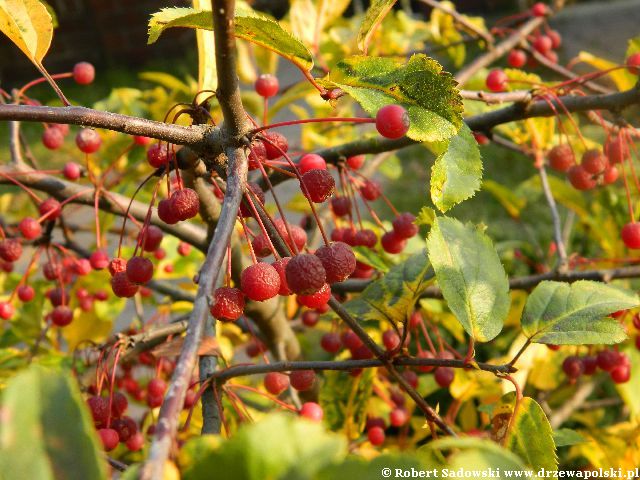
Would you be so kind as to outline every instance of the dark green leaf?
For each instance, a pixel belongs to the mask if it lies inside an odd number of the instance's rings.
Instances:
[[[411,123],[407,136],[415,140],[434,142],[449,139],[457,133],[461,125],[462,101],[452,76],[443,70],[439,63],[423,54],[415,54],[407,63],[391,58],[356,56],[348,57],[337,64],[326,80],[349,94],[373,117],[381,107],[390,104],[400,104],[407,109]]]
[[[431,198],[435,206],[443,213],[459,203],[473,196],[480,188],[483,167],[480,152],[476,141],[468,127],[464,124],[455,136],[451,138],[437,158],[432,168],[431,179]]]
[[[535,288],[527,300],[521,321],[524,333],[534,342],[560,345],[565,344],[577,345],[588,344],[610,344],[622,342],[626,337],[624,329],[619,322],[606,316],[614,312],[639,306],[640,301],[635,293],[609,285],[592,281],[579,281],[572,284],[553,281],[543,281]]]
[[[85,480],[106,478],[105,465],[90,415],[70,374],[46,369],[35,365],[11,379],[3,395],[2,407],[3,420],[0,426],[0,468],[4,480],[17,480],[32,479],[45,480],[57,478]]]
[[[553,432],[553,437],[556,447],[572,446],[577,444],[589,442],[586,438],[578,432],[574,430],[567,428],[563,428],[557,430]]]
[[[509,284],[504,269],[489,237],[477,227],[462,224],[459,220],[439,216],[432,227],[427,242],[429,257],[435,271],[437,281],[449,306],[469,335],[477,341],[484,342],[491,340],[500,332],[510,307]]]

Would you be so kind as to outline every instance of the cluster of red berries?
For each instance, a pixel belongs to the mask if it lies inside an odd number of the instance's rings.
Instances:
[[[606,349],[601,351],[595,356],[590,355],[581,357],[573,355],[568,357],[563,361],[562,368],[566,376],[573,382],[582,375],[591,375],[595,374],[598,368],[608,373],[611,379],[618,384],[625,383],[630,379],[631,371],[631,366],[629,358],[627,355],[619,351]]]
[[[615,137],[605,142],[604,151],[597,149],[588,149],[582,154],[581,162],[577,165],[574,153],[570,145],[564,144],[553,147],[548,153],[548,162],[550,167],[559,172],[566,173],[567,178],[573,187],[578,190],[589,190],[601,185],[607,185],[615,183],[619,176],[619,171],[616,165],[624,161],[628,154],[628,150],[624,145],[621,138]]]

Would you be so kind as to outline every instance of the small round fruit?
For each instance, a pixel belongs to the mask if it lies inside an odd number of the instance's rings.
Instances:
[[[448,388],[454,380],[455,374],[454,369],[450,367],[439,367],[435,369],[434,376],[437,384],[442,388]]]
[[[610,164],[616,164],[621,163],[630,156],[630,152],[629,147],[624,139],[619,136],[615,136],[617,137],[612,137],[607,140],[604,145],[604,152],[607,157]]]
[[[342,343],[340,337],[337,333],[330,332],[325,334],[324,334],[320,341],[320,345],[326,352],[334,354],[340,351],[342,347]]]
[[[631,55],[627,58],[625,63],[629,72],[635,75],[640,75],[640,52]]]
[[[354,240],[355,246],[364,246],[369,248],[373,248],[377,243],[377,238],[376,233],[369,229],[365,229],[359,231],[355,233]]]
[[[327,166],[326,162],[322,156],[312,153],[310,153],[303,156],[300,160],[298,165],[298,169],[301,175],[303,175],[310,170],[315,169],[326,170]]]
[[[104,450],[108,452],[116,448],[119,442],[119,438],[118,434],[114,429],[108,428],[98,429],[98,433],[102,443]]]
[[[562,37],[560,33],[558,31],[554,30],[550,30],[547,32],[547,36],[551,39],[552,43],[552,48],[554,49],[558,49],[562,44]]]
[[[597,149],[590,149],[585,152],[582,157],[581,164],[582,168],[587,172],[593,175],[597,175],[603,172],[608,166],[608,162],[607,157],[603,155],[601,151]]]
[[[37,238],[41,235],[42,231],[42,227],[38,221],[30,217],[26,217],[19,223],[18,228],[23,236],[27,239],[31,240]]]
[[[363,184],[359,189],[361,194],[364,199],[370,201],[374,201],[378,199],[381,195],[382,189],[380,185],[377,181],[371,180],[366,180]]]
[[[40,203],[38,207],[39,212],[42,217],[46,216],[45,220],[54,220],[60,217],[62,210],[60,202],[54,198],[50,197]]]
[[[0,240],[0,258],[7,262],[14,262],[18,260],[21,256],[23,251],[22,244],[17,239],[8,239]]]
[[[270,372],[265,375],[264,380],[264,385],[266,390],[271,394],[275,396],[279,395],[283,392],[289,387],[290,382],[288,376],[282,373],[278,372]]]
[[[280,277],[277,271],[274,267],[266,263],[260,262],[243,269],[241,276],[241,288],[243,293],[252,300],[257,301],[264,301],[274,297],[278,294],[280,287]]]
[[[277,132],[268,132],[263,134],[264,139],[264,144],[266,152],[267,159],[272,160],[276,159],[280,157],[288,151],[288,142],[285,136]]]
[[[90,411],[95,425],[99,426],[106,425],[109,413],[109,402],[107,398],[98,396],[93,396],[87,399],[87,405]]]
[[[285,271],[288,287],[295,293],[303,295],[310,295],[316,293],[325,285],[326,279],[326,272],[321,260],[317,256],[310,254],[300,254],[293,257],[286,265]]]
[[[406,410],[402,408],[395,408],[390,412],[389,419],[389,424],[395,427],[400,427],[406,424],[409,419],[409,417]]]
[[[575,156],[571,147],[567,144],[562,144],[554,147],[550,150],[548,154],[549,166],[553,169],[559,172],[567,172],[575,163]]]
[[[325,283],[318,291],[312,294],[308,295],[298,295],[297,300],[299,304],[307,307],[320,310],[327,306],[328,301],[331,297],[331,290],[328,284]]]
[[[357,170],[362,167],[366,159],[366,155],[354,155],[356,156],[347,157],[346,162],[350,169]]]
[[[131,436],[126,442],[126,446],[128,450],[134,452],[139,451],[143,448],[144,444],[144,436],[141,432],[137,432]]]
[[[261,74],[257,79],[255,83],[255,90],[257,94],[265,98],[269,98],[274,96],[278,93],[279,87],[279,83],[278,79],[274,75],[268,74]]]
[[[549,36],[543,35],[538,35],[533,42],[533,48],[541,54],[545,54],[552,50],[553,46],[553,42]]]
[[[592,175],[585,170],[581,165],[573,165],[567,172],[567,176],[571,184],[575,189],[580,190],[589,190],[595,188],[597,184],[596,180],[594,180]]]
[[[289,287],[286,278],[286,267],[292,257],[284,257],[272,263],[272,265],[278,273],[280,277],[280,288],[278,294],[282,296],[290,296],[293,292]]]
[[[385,347],[387,351],[393,351],[397,350],[400,345],[401,339],[399,335],[393,330],[389,329],[384,332],[382,336],[382,340]]]
[[[259,169],[261,164],[267,160],[267,155],[265,145],[262,141],[258,139],[254,139],[251,144],[248,156],[248,162],[249,170],[254,170]]]
[[[414,224],[415,216],[408,212],[406,212],[399,215],[394,219],[392,223],[394,232],[398,237],[407,239],[412,237],[416,235],[419,230],[418,226]]]
[[[19,299],[23,302],[28,302],[32,300],[35,296],[35,291],[32,286],[26,285],[21,285],[17,290],[17,294]]]
[[[263,205],[264,205],[265,201],[265,194],[258,184],[253,182],[247,182],[246,186],[247,190],[245,194],[245,198],[250,198],[255,205],[256,201]],[[249,205],[245,205],[245,202],[242,202],[240,206],[240,213],[244,218],[253,217],[254,215],[253,209]]]
[[[0,302],[0,318],[4,320],[8,320],[11,319],[15,312],[15,309],[11,303],[7,302]]]
[[[91,128],[83,128],[77,133],[75,141],[77,146],[83,153],[90,154],[94,153],[98,151],[101,145],[102,141],[100,136],[97,131]]]
[[[377,131],[384,137],[390,139],[397,139],[405,136],[410,126],[410,122],[408,113],[403,106],[392,104],[380,108],[377,113],[375,122]]]
[[[381,238],[381,244],[383,248],[386,252],[391,254],[395,254],[399,253],[403,251],[406,245],[406,239],[399,237],[394,230],[392,230],[385,233]]]
[[[73,162],[67,162],[63,168],[63,174],[67,180],[74,181],[81,177],[81,168],[77,163]]]
[[[619,171],[616,166],[612,165],[607,168],[604,172],[602,176],[602,181],[604,185],[608,185],[612,184],[616,182],[619,176]]]
[[[367,437],[370,443],[375,446],[379,446],[383,444],[385,440],[385,433],[382,427],[375,426],[367,430]]]
[[[581,358],[584,370],[584,374],[587,375],[592,375],[596,372],[598,365],[597,358],[594,356],[586,356]]]
[[[301,189],[306,196],[314,203],[322,203],[328,199],[333,193],[335,189],[335,181],[331,175],[327,170],[317,169],[312,169],[303,174],[301,178]]]
[[[304,325],[308,327],[313,327],[318,323],[319,319],[319,315],[318,313],[314,311],[308,310],[309,311],[305,311],[302,315],[301,320]]]
[[[225,287],[220,287],[215,290],[213,296],[213,302],[210,307],[210,311],[213,317],[221,321],[227,322],[231,322],[236,320],[242,316],[245,304],[243,292],[237,288]]]
[[[123,298],[129,298],[134,296],[139,290],[139,286],[133,283],[129,280],[125,271],[121,271],[115,273],[111,279],[111,285],[113,293],[118,297]]]
[[[617,384],[625,383],[629,381],[631,372],[631,369],[629,365],[623,365],[619,365],[612,369],[609,373],[612,380]]]
[[[508,54],[507,61],[510,66],[514,68],[521,68],[526,65],[527,57],[526,53],[522,50],[518,49],[514,49]]]
[[[494,92],[501,92],[505,90],[508,82],[508,78],[506,74],[503,70],[499,69],[495,69],[490,71],[486,78],[486,85],[488,89]]]
[[[320,405],[314,402],[307,402],[302,405],[299,413],[301,417],[303,417],[316,422],[320,422],[323,417],[323,410]]]
[[[91,267],[95,270],[102,270],[107,267],[108,267],[109,263],[109,258],[106,252],[102,250],[97,250],[92,253],[89,258],[89,263],[90,261]]]
[[[619,355],[616,351],[612,350],[603,350],[598,353],[597,358],[597,363],[599,368],[605,371],[610,371],[614,368],[619,364]]]
[[[537,2],[532,6],[531,10],[531,14],[536,17],[543,17],[547,15],[548,13],[548,9],[547,5],[542,2]]]
[[[627,248],[632,249],[640,249],[640,222],[632,222],[626,224],[622,229],[621,233],[621,237]]]
[[[574,380],[581,376],[584,372],[584,365],[582,361],[579,357],[575,356],[568,356],[563,362],[562,367],[565,374],[568,378]]]
[[[156,396],[163,396],[167,388],[167,385],[165,381],[159,378],[155,378],[150,380],[147,386],[147,390],[149,395]]]
[[[338,196],[331,199],[330,205],[333,212],[337,217],[343,217],[349,215],[351,212],[351,202],[349,198],[344,196]]]
[[[134,136],[133,137],[133,141],[135,145],[140,146],[146,146],[150,144],[153,140],[152,138],[144,136],[136,135]]]
[[[144,236],[144,240],[142,244],[143,250],[147,252],[152,252],[158,249],[161,243],[163,238],[163,234],[162,230],[158,227],[154,225],[148,225],[143,233],[142,231],[140,235]]]
[[[173,208],[171,198],[167,199],[162,199],[158,204],[158,215],[161,220],[165,223],[170,225],[175,224],[180,220],[176,214]]]
[[[329,284],[346,280],[355,270],[356,266],[356,258],[350,246],[343,242],[332,242],[331,244],[322,246],[316,250],[315,254],[321,261],[326,274],[326,282]]]
[[[64,305],[61,305],[54,308],[51,315],[51,320],[54,325],[61,327],[68,325],[72,322],[73,318],[73,311],[69,307]]]
[[[153,145],[148,149],[146,154],[149,165],[155,168],[159,168],[164,166],[169,163],[173,156],[173,153],[169,147],[168,143],[164,143],[160,142]]]
[[[306,391],[312,388],[316,380],[316,373],[312,370],[297,370],[290,373],[290,383],[292,387],[298,391]]]
[[[42,143],[46,148],[51,150],[55,150],[61,147],[64,142],[64,136],[62,132],[56,128],[50,127],[45,129],[42,135]]]
[[[200,205],[199,198],[196,192],[189,188],[183,188],[172,193],[171,198],[171,206],[176,217],[180,220],[186,220],[194,217],[198,214]]]
[[[74,81],[80,85],[86,85],[90,84],[94,81],[95,77],[95,70],[94,66],[90,63],[86,62],[80,62],[75,64],[73,68],[73,77]]]
[[[127,261],[126,274],[129,281],[135,284],[145,284],[150,281],[153,276],[153,263],[147,258],[139,256],[136,256]]]

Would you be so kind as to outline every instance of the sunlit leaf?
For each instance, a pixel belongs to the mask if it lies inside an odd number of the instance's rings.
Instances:
[[[396,2],[396,0],[373,0],[360,24],[360,29],[357,36],[357,43],[358,47],[363,53],[367,54],[368,45],[379,24]]]

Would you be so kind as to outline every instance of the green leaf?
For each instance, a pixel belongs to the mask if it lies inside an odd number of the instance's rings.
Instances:
[[[359,437],[365,425],[367,416],[367,410],[372,391],[375,373],[374,369],[366,369],[362,374],[355,377],[346,372],[334,371],[325,371],[323,387],[320,391],[319,402],[325,414],[324,420],[332,431],[343,430],[348,438],[355,439]]]
[[[385,256],[380,254],[378,251],[365,247],[360,246],[356,246],[352,248],[356,256],[357,260],[362,262],[368,265],[373,267],[380,272],[386,273],[389,269],[392,264],[388,260]]]
[[[414,223],[418,225],[422,225],[431,226],[436,218],[436,211],[431,208],[423,206],[418,214]]]
[[[490,239],[478,228],[447,217],[438,217],[432,227],[427,242],[429,257],[435,271],[437,281],[451,310],[461,323],[469,335],[477,341],[484,342],[491,340],[500,332],[510,307],[509,284],[503,267]]]
[[[46,6],[38,0],[0,0],[0,29],[40,70],[42,61],[50,46],[53,34],[53,23],[52,18]]]
[[[355,456],[351,456],[341,463],[326,467],[318,473],[314,480],[332,480],[339,479],[366,480],[384,478],[380,473],[386,468],[401,469],[405,471],[414,471],[418,472],[424,469],[424,466],[416,457],[406,454],[399,455],[383,454],[371,459],[367,459]]]
[[[586,438],[578,432],[574,430],[567,428],[563,428],[557,430],[553,432],[553,437],[556,448],[584,443],[589,442]]]
[[[309,478],[320,469],[344,458],[346,454],[346,441],[342,436],[325,431],[324,427],[320,424],[290,415],[277,413],[269,415],[259,422],[242,427],[232,438],[224,442],[217,448],[213,446],[203,448],[184,473],[184,480],[202,480],[211,478],[211,472],[215,472],[216,479],[243,480],[257,480],[287,478]],[[207,435],[187,442],[186,448],[195,451],[190,445],[194,443],[211,442]]]
[[[516,408],[509,424],[509,428],[504,442],[504,446],[522,458],[527,465],[536,471],[543,468],[548,471],[557,471],[558,463],[556,454],[552,428],[544,412],[538,403],[531,398],[525,397],[516,403]]]
[[[396,2],[396,0],[373,0],[361,22],[359,31],[357,37],[357,46],[365,55],[367,52],[369,43],[378,26]]]
[[[249,8],[238,5],[235,18],[235,36],[244,39],[273,51],[278,54],[288,59],[303,70],[308,71],[313,67],[313,59],[311,53],[303,43],[281,27],[279,23],[265,16],[261,15]],[[153,14],[149,23],[148,44],[154,43],[166,28],[177,27],[213,30],[213,20],[211,11],[188,8],[165,8]]]
[[[2,409],[4,418],[0,426],[0,469],[3,473],[3,480],[15,480],[32,479],[45,480],[59,478],[84,480],[106,478],[105,464],[95,431],[88,411],[70,373],[55,371],[34,365],[12,379],[3,393]]]
[[[482,184],[482,190],[491,194],[503,207],[512,218],[519,219],[522,211],[527,206],[527,200],[516,194],[513,190],[490,179],[485,179]]]
[[[543,281],[534,289],[527,300],[521,321],[523,332],[533,342],[559,345],[606,344],[620,343],[626,336],[623,326],[617,321],[606,316],[614,312],[639,306],[640,301],[635,293],[616,287],[593,281],[578,281],[572,284],[553,281]]]
[[[403,262],[394,266],[381,278],[369,284],[360,296],[344,303],[344,307],[356,318],[360,321],[389,321],[396,324],[406,321],[408,315],[423,292],[432,276],[429,262],[426,253],[423,251],[410,256]],[[336,314],[328,313],[329,317]]]
[[[478,145],[469,128],[464,123],[458,133],[451,138],[444,150],[438,155],[432,168],[431,181],[431,198],[435,206],[443,213],[459,203],[473,196],[480,188],[483,165]]]
[[[423,54],[416,54],[406,63],[393,58],[358,56],[348,57],[338,63],[326,79],[330,83],[340,88],[350,95],[373,117],[381,107],[390,104],[399,104],[407,109],[411,123],[407,136],[415,140],[433,142],[449,139],[457,133],[462,123],[462,101],[451,74],[443,71],[439,63]]]

